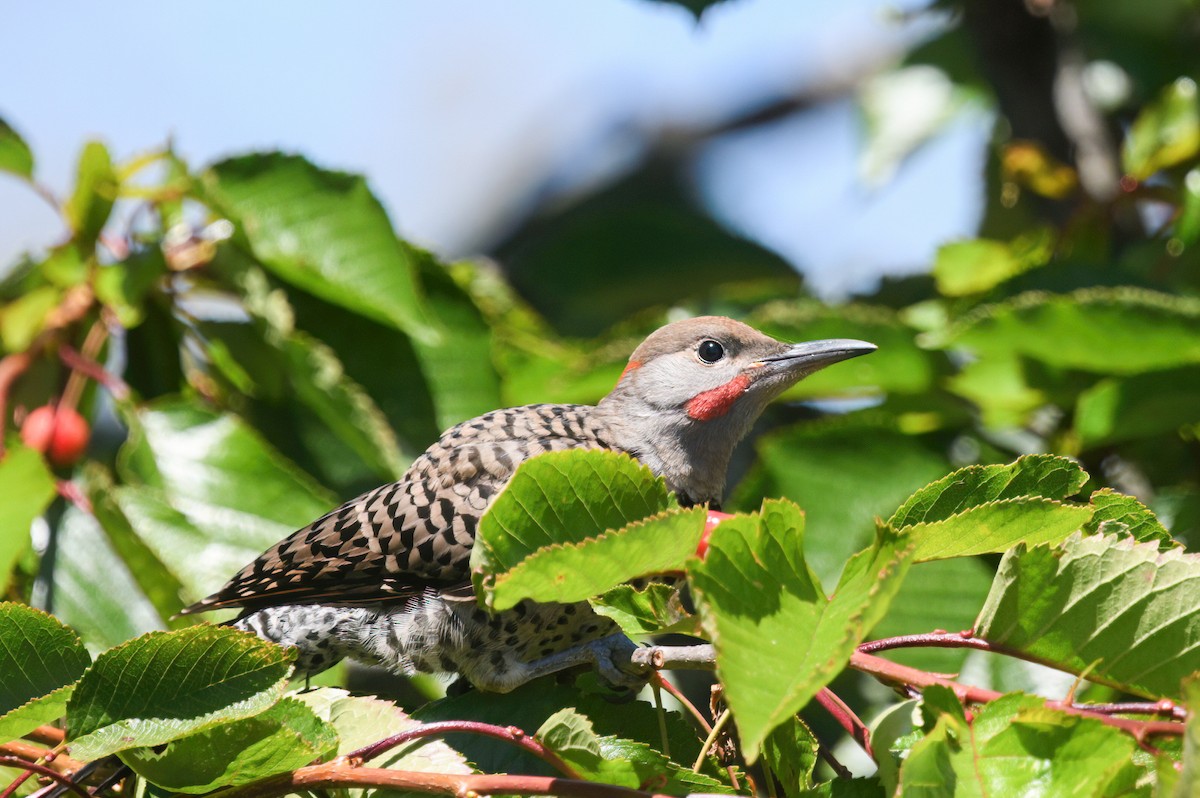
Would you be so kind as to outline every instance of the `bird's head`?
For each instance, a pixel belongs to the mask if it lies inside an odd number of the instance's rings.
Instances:
[[[875,344],[853,339],[832,339],[793,344],[782,343],[736,320],[708,315],[671,323],[654,332],[635,350],[615,389],[600,405],[622,414],[623,426],[633,427],[626,435],[632,441],[642,440],[657,451],[638,453],[645,463],[671,480],[671,471],[696,469],[696,463],[674,464],[671,447],[681,450],[684,459],[706,458],[719,468],[721,484],[732,448],[747,432],[769,402],[799,380],[828,365],[874,351]]]

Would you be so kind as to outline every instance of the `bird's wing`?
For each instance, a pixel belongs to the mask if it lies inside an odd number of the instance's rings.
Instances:
[[[469,559],[478,521],[496,494],[506,485],[520,461],[544,451],[601,445],[593,437],[551,434],[544,437],[524,437],[510,424],[491,423],[464,430],[465,424],[453,429],[418,459],[400,481],[377,488],[349,501],[283,540],[244,568],[221,590],[182,611],[186,614],[230,606],[254,608],[284,604],[324,603],[355,604],[402,599],[426,588],[459,585],[469,580]]]

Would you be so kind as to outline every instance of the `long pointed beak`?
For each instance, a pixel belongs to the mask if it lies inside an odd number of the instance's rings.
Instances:
[[[759,362],[764,367],[782,372],[793,372],[810,373],[829,365],[876,351],[878,347],[872,343],[853,339],[827,339],[791,345],[787,350],[779,354],[763,358]]]

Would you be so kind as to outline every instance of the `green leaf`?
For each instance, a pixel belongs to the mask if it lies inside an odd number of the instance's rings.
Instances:
[[[93,653],[115,646],[143,633],[164,628],[164,620],[144,594],[130,569],[131,563],[126,563],[116,551],[95,517],[70,506],[64,513],[55,531],[57,550],[53,577],[54,612],[74,629]]]
[[[705,559],[692,567],[689,578],[700,616],[716,651],[718,675],[737,724],[747,761],[755,761],[768,734],[798,711],[846,665],[853,649],[886,612],[909,567],[913,548],[905,537],[881,528],[874,545],[848,562],[832,599],[828,599],[802,557],[804,520],[799,508],[787,501],[767,500],[759,514],[729,518],[713,530]]]
[[[634,635],[675,633],[699,635],[698,619],[686,610],[679,587],[672,582],[652,581],[644,586],[620,585],[590,600],[590,604],[597,614],[610,618],[618,624],[626,635]]]
[[[1184,681],[1182,688],[1188,715],[1187,727],[1184,738],[1182,756],[1182,769],[1172,795],[1176,798],[1195,798],[1200,792],[1200,676],[1193,676]]]
[[[1122,155],[1123,167],[1128,174],[1143,181],[1159,170],[1194,157],[1200,149],[1200,105],[1197,100],[1197,86],[1191,78],[1183,77],[1166,87],[1155,101],[1144,107],[1134,121],[1125,139]]]
[[[193,537],[190,526],[208,536],[215,545],[211,553],[228,563],[230,545],[242,552],[260,552],[327,511],[336,501],[309,477],[273,450],[239,418],[178,399],[164,399],[142,407],[133,418],[133,435],[122,451],[120,463],[129,482],[141,482],[160,491],[158,505],[164,502],[184,517],[188,526],[182,526],[176,516],[145,504],[154,500],[142,495],[142,512],[121,493],[117,499],[141,539],[184,581],[186,569],[201,567],[210,551],[197,558],[187,559],[193,550],[174,555],[153,538],[164,526],[175,529],[175,540]],[[228,577],[228,573],[205,589],[215,589]]]
[[[1078,493],[1088,476],[1073,460],[1050,455],[1028,455],[1008,465],[970,466],[959,470],[917,491],[887,521],[891,527],[906,531],[917,545],[915,560],[922,561],[1005,551],[1020,542],[1034,543],[1058,541],[1082,527],[1091,516],[1092,510],[1089,506],[1064,504],[1058,500]]]
[[[419,709],[415,714],[423,723],[444,720],[472,720],[504,726],[512,725],[529,732],[537,729],[564,706],[573,707],[588,718],[605,746],[618,738],[640,743],[647,747],[662,748],[659,714],[650,703],[640,700],[618,705],[598,694],[555,683],[551,680],[536,680],[505,694],[475,692],[434,702]],[[521,750],[499,741],[474,735],[457,735],[446,738],[483,772],[503,772],[559,775],[549,765]],[[690,763],[696,759],[700,749],[694,726],[677,712],[666,711],[665,719],[672,756],[676,761]],[[707,759],[702,772],[716,776],[723,775],[723,769],[714,768]],[[626,752],[626,758],[634,758],[633,752]]]
[[[565,708],[550,716],[535,733],[536,738],[553,751],[585,779],[636,789],[648,783],[654,783],[656,792],[671,795],[687,795],[697,792],[728,793],[733,791],[715,779],[683,768],[643,743],[613,737],[601,738],[594,730],[591,720],[572,708]]]
[[[108,541],[161,619],[170,619],[183,607],[184,583],[173,573],[155,549],[150,547],[135,531],[121,508],[118,498],[120,492],[145,490],[140,488],[116,487],[110,475],[96,464],[87,471],[87,495],[92,504],[94,514]],[[202,558],[196,557],[189,562],[188,572],[194,570]]]
[[[850,555],[873,539],[876,517],[884,517],[914,491],[950,470],[944,455],[934,443],[900,432],[894,421],[858,414],[847,417],[797,425],[764,436],[757,441],[758,463],[733,493],[726,507],[742,511],[757,508],[765,497],[788,497],[804,509],[806,520],[805,558],[826,586],[830,586]]]
[[[526,598],[541,602],[572,603],[597,596],[635,577],[670,571],[681,571],[686,560],[695,555],[705,524],[706,510],[702,506],[687,509],[670,510],[578,542],[543,546],[510,568],[488,581],[490,605],[499,610],[509,608]]]
[[[1086,288],[1069,294],[1026,293],[999,304],[983,306],[962,317],[948,328],[920,336],[924,345],[969,349],[983,362],[993,357],[1027,356],[1051,366],[1117,375],[1171,368],[1200,362],[1200,299],[1170,295],[1134,288]]]
[[[914,745],[900,769],[900,795],[927,798],[960,796],[1059,795],[1116,796],[1133,787],[1130,760],[1135,746],[1132,737],[1095,719],[1047,710],[1041,698],[1012,694],[985,705],[968,725],[960,711],[941,714],[935,728]]]
[[[29,545],[31,524],[44,511],[56,494],[55,481],[41,455],[10,440],[7,452],[0,461],[0,507],[4,508],[0,516],[0,595],[7,589],[13,567]]]
[[[428,303],[440,322],[443,332],[436,344],[414,338],[413,344],[418,355],[435,404],[439,429],[446,429],[466,420],[503,406],[499,375],[492,361],[492,331],[467,293],[457,285],[446,267],[428,253],[409,248],[409,252],[416,264],[426,291]]]
[[[396,436],[386,418],[363,388],[348,377],[333,350],[312,338],[296,332],[283,343],[283,352],[290,378],[289,383],[299,399],[311,409],[341,440],[345,442],[384,479],[398,479],[410,460],[402,453]]]
[[[1082,446],[1088,449],[1175,432],[1180,428],[1200,422],[1200,407],[1195,398],[1200,392],[1200,366],[1184,367],[1102,380],[1079,395],[1075,409],[1074,428]]]
[[[436,340],[419,287],[412,258],[394,232],[383,207],[360,176],[321,169],[301,157],[268,152],[229,159],[211,166],[201,178],[210,202],[238,225],[240,234],[255,257],[280,278],[322,298],[424,340]]]
[[[52,722],[62,716],[75,683],[90,663],[90,658],[78,636],[58,620],[39,610],[15,603],[3,602],[0,606],[0,672],[5,676],[0,682],[0,743],[22,736],[39,725]]]
[[[1077,463],[1067,458],[1050,455],[1027,455],[1007,465],[975,465],[960,469],[913,493],[887,521],[895,529],[946,520],[968,509],[999,500],[1019,498],[1029,496],[1060,500],[1079,493],[1088,476]]]
[[[933,269],[933,273],[939,292],[946,296],[959,297],[986,292],[1005,281],[1048,262],[1053,252],[1053,232],[1044,228],[1035,231],[1010,243],[985,239],[952,242],[941,246],[938,250]]]
[[[557,544],[577,544],[667,509],[671,502],[664,482],[630,456],[603,450],[572,450],[542,454],[523,462],[481,520],[470,563],[477,587],[483,586],[488,603],[499,608],[513,604],[497,605],[494,590],[502,578],[542,547]]]
[[[1151,510],[1134,497],[1120,494],[1108,487],[1092,493],[1090,501],[1095,509],[1091,519],[1082,529],[1083,534],[1126,534],[1141,542],[1154,541],[1164,548],[1174,545],[1173,539]]]
[[[1200,614],[1200,556],[1177,549],[1159,553],[1157,545],[1108,536],[1073,537],[1059,546],[1017,547],[1004,556],[989,596],[977,620],[976,633],[994,644],[1014,649],[1053,666],[1076,673],[1087,673],[1088,678],[1153,698],[1177,696],[1181,679],[1200,668],[1195,652],[1200,649],[1200,628],[1194,621]]]
[[[277,774],[291,771],[334,756],[338,747],[338,735],[331,725],[317,717],[307,705],[293,698],[285,698],[261,714],[213,726],[170,743],[160,753],[150,748],[137,748],[121,751],[121,759],[137,773],[159,787],[187,794],[200,794],[223,788],[243,785]]]
[[[158,287],[169,271],[160,247],[147,247],[133,253],[123,261],[102,266],[95,271],[94,289],[97,297],[106,307],[112,310],[123,327],[132,328],[140,324],[145,316],[144,306],[151,291]]]
[[[4,119],[0,118],[0,170],[28,179],[33,179],[34,161],[32,153],[25,141]]]
[[[107,148],[100,141],[90,141],[85,145],[78,163],[74,193],[66,205],[65,214],[80,247],[85,251],[91,247],[105,225],[119,192],[120,182]]]
[[[33,340],[43,330],[47,315],[62,301],[62,290],[54,286],[41,286],[0,307],[0,343],[8,352],[18,352],[28,349]]]
[[[797,716],[778,727],[768,735],[763,744],[764,765],[782,786],[784,798],[798,798],[813,786],[813,774],[818,757],[818,741],[805,723]]]
[[[1193,168],[1186,174],[1182,183],[1182,199],[1178,216],[1175,223],[1174,237],[1186,247],[1190,246],[1200,239],[1200,168]]]
[[[341,756],[395,734],[415,728],[421,724],[391,702],[368,696],[353,696],[341,689],[324,687],[295,694],[295,699],[309,706],[317,716],[333,726],[339,738],[336,754]],[[467,774],[473,772],[462,754],[439,738],[425,738],[398,747],[369,762],[368,766],[423,772]],[[381,798],[392,793],[362,789],[346,790],[349,797],[356,798],[370,794]]]
[[[102,653],[81,679],[67,707],[68,741],[72,756],[87,761],[130,748],[158,746],[227,722],[251,717],[274,705],[282,695],[294,652],[234,629],[204,625],[171,632],[152,632]]]

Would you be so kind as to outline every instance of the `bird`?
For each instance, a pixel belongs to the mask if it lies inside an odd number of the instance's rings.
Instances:
[[[417,458],[400,479],[353,498],[268,549],[213,594],[185,608],[181,614],[239,607],[234,627],[296,650],[295,672],[309,677],[346,658],[404,673],[454,673],[479,690],[505,693],[538,677],[581,666],[592,666],[605,683],[627,689],[644,683],[648,675],[628,660],[635,646],[610,619],[597,615],[586,602],[565,604],[524,602],[492,614],[477,603],[470,581],[470,555],[479,521],[521,463],[542,453],[572,449],[603,449],[628,454],[664,480],[681,505],[719,508],[731,455],[770,401],[799,380],[826,366],[875,351],[876,345],[851,338],[785,344],[739,321],[719,316],[700,316],[672,322],[651,333],[633,352],[613,390],[595,405],[536,404],[493,411],[454,426]]]

